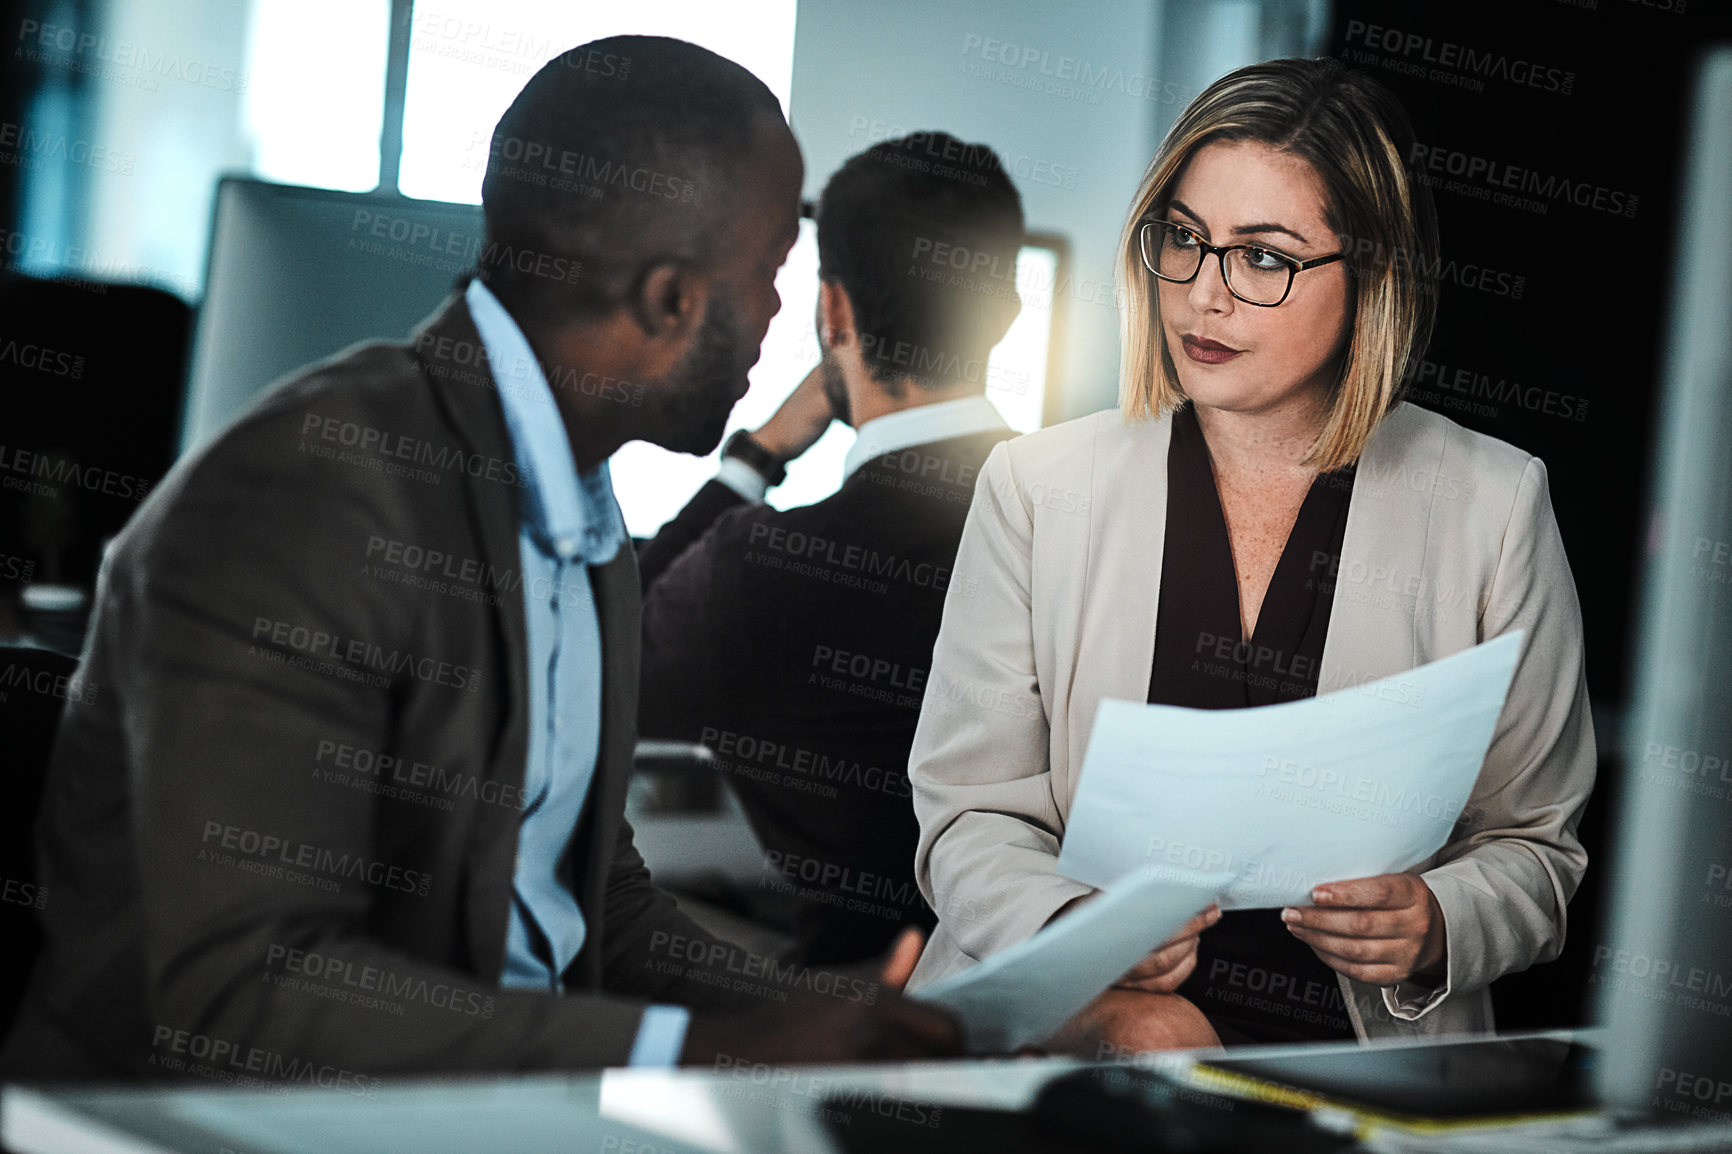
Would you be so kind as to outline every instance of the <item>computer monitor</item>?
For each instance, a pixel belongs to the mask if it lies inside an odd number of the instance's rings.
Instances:
[[[207,442],[244,411],[269,384],[295,370],[366,339],[402,340],[449,292],[481,251],[482,221],[480,206],[288,186],[239,177],[222,178],[215,197],[204,294],[196,321],[181,436],[183,454]]]
[[[274,380],[362,340],[402,338],[437,306],[481,252],[481,209],[474,205],[306,188],[232,177],[221,180],[215,201],[205,294],[196,325],[181,440],[182,453],[200,446],[233,420]],[[1023,310],[994,351],[985,372],[987,394],[1014,429],[1030,432],[1056,416],[1068,245],[1057,235],[1033,232],[1019,255],[1017,274]],[[776,283],[784,306],[770,327],[747,394],[730,415],[729,430],[761,424],[819,360],[814,323],[818,281],[815,225],[807,218]],[[619,450],[610,466],[627,527],[636,536],[652,535],[716,470],[715,454],[699,459],[636,441]],[[852,431],[839,424],[788,470],[788,479],[768,497],[779,508],[812,503],[837,489]]]
[[[1732,47],[1705,54],[1698,78],[1679,229],[1637,645],[1635,689],[1626,735],[1627,768],[1617,816],[1610,932],[1593,950],[1598,1022],[1605,1028],[1596,1091],[1609,1104],[1635,1110],[1732,1120],[1732,450],[1732,153]]]

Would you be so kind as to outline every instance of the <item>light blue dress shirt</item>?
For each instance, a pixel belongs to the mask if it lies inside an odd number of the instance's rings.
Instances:
[[[602,644],[588,567],[606,564],[630,544],[605,461],[589,474],[579,476],[555,400],[525,336],[495,296],[476,278],[465,293],[499,393],[516,463],[527,482],[521,491],[518,537],[529,654],[529,725],[523,813],[508,929],[504,986],[561,992],[561,974],[582,949],[587,927],[574,893],[558,877],[558,863],[571,838],[596,772],[601,727]],[[652,1006],[644,1014],[629,1061],[631,1065],[673,1065],[682,1046],[690,1014],[682,1007]]]

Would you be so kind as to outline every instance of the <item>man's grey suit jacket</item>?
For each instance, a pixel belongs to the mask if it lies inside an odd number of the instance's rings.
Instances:
[[[403,344],[361,345],[280,385],[216,441],[178,465],[117,539],[105,562],[81,675],[84,688],[63,719],[38,828],[48,945],[3,1058],[9,1074],[123,1077],[199,1069],[207,1078],[372,1079],[395,1072],[592,1067],[626,1062],[647,1000],[717,1006],[737,1003],[692,957],[725,974],[725,956],[652,884],[623,815],[636,731],[640,588],[631,549],[590,572],[604,643],[603,719],[597,774],[568,856],[588,931],[562,997],[500,989],[525,770],[528,656],[518,541],[520,477],[478,335],[459,295]]]

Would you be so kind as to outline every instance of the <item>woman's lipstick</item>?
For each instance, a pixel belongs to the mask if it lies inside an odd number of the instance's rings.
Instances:
[[[1181,342],[1188,357],[1194,361],[1207,364],[1220,364],[1230,360],[1239,355],[1244,350],[1235,350],[1219,342],[1203,339],[1187,334],[1181,336]]]

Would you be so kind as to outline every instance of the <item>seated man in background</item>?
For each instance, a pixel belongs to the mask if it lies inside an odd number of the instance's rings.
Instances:
[[[119,536],[104,566],[82,677],[92,691],[68,703],[39,821],[47,946],[2,1059],[9,1077],[81,1078],[182,1075],[362,1086],[392,1073],[558,1069],[740,1058],[787,1062],[926,1055],[955,1049],[950,1020],[860,980],[807,982],[788,968],[771,973],[697,927],[652,883],[622,814],[636,737],[640,584],[605,462],[628,439],[702,455],[715,447],[778,304],[773,277],[796,237],[803,162],[774,95],[745,69],[697,46],[658,37],[615,37],[563,52],[532,77],[498,124],[483,188],[485,239],[478,275],[405,343],[360,345],[281,384],[202,452],[181,461]],[[612,378],[639,385],[629,404],[589,383]],[[886,975],[893,986],[920,947],[911,934]],[[761,979],[744,993],[734,973]]]
[[[1013,435],[985,394],[987,357],[1020,310],[1014,275],[1024,230],[1020,197],[991,148],[923,132],[877,145],[843,164],[824,188],[816,211],[821,284],[817,322],[822,361],[762,428],[729,439],[720,473],[644,548],[639,561],[645,587],[641,731],[647,736],[699,741],[716,751],[776,874],[768,883],[804,898],[796,931],[808,963],[848,962],[880,953],[903,925],[932,923],[911,871],[917,836],[906,763],[953,563],[979,469],[994,445]],[[779,512],[761,500],[786,465],[816,441],[834,417],[858,430],[840,490],[817,504]]]

